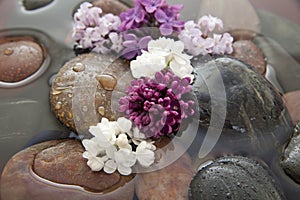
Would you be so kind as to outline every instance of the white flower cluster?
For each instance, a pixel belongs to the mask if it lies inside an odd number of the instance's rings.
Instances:
[[[112,14],[106,14],[101,17],[102,9],[98,7],[94,7],[91,3],[85,2],[80,5],[80,7],[74,15],[73,39],[77,41],[80,46],[85,49],[91,48],[93,52],[101,53],[105,54],[111,52],[112,50],[118,53],[123,49],[122,43],[123,41],[122,35],[117,32],[121,23],[120,17]]]
[[[142,51],[142,55],[137,56],[136,60],[131,61],[130,65],[133,77],[138,78],[143,77],[147,77],[154,78],[155,73],[167,68],[171,69],[174,74],[180,78],[189,77],[193,80],[193,74],[192,76],[193,68],[190,61],[192,57],[184,53],[183,52],[184,48],[184,44],[180,41],[175,41],[169,38],[162,37],[156,40],[151,40],[148,44],[148,51]]]
[[[184,44],[185,48],[187,52],[194,56],[200,55],[215,54],[221,55],[224,54],[230,54],[233,52],[232,41],[233,43],[233,38],[229,33],[219,34],[212,33],[217,26],[219,30],[223,28],[223,24],[222,20],[216,17],[210,16],[204,16],[200,18],[197,24],[191,20],[186,22],[184,28],[180,33],[178,37]],[[202,27],[202,32],[201,30]]]
[[[110,121],[106,118],[102,118],[101,123],[99,123],[95,126],[90,126],[89,131],[94,137],[90,139],[84,139],[82,143],[86,150],[83,154],[83,157],[87,159],[87,165],[94,171],[99,171],[103,169],[105,172],[110,174],[115,172],[117,170],[120,174],[124,175],[128,175],[132,173],[131,167],[138,163],[144,167],[148,167],[154,163],[154,151],[156,148],[151,141],[147,141],[144,134],[140,132],[137,128],[132,128],[132,122],[124,117],[120,117],[117,121]],[[136,145],[136,149],[134,152],[132,149],[132,145]]]

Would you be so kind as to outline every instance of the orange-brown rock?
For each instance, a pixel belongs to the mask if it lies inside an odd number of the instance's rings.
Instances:
[[[42,46],[36,42],[33,38],[28,36],[22,37],[8,37],[0,38],[0,81],[7,82],[17,82],[25,79],[35,73],[41,66],[44,60],[44,52]]]
[[[250,65],[260,74],[264,74],[266,70],[266,62],[263,54],[261,50],[250,40],[238,40],[233,43],[233,47],[234,51],[232,55],[234,57]]]
[[[295,91],[284,94],[283,97],[285,103],[288,110],[290,114],[294,125],[299,122],[300,122],[300,90],[296,91]]]
[[[188,188],[193,176],[194,172],[189,155],[186,153],[173,163],[166,167],[156,171],[147,173],[138,174],[137,177],[135,187],[137,196],[139,200],[150,200],[165,199],[188,200]]]
[[[69,139],[64,140],[55,140],[46,142],[32,146],[18,153],[11,158],[5,167],[1,179],[1,194],[3,199],[30,199],[34,200],[47,199],[75,199],[79,200],[84,199],[126,199],[130,200],[133,198],[134,188],[133,179],[134,175],[128,176],[122,176],[116,172],[110,175],[103,172],[94,172],[87,166],[86,161],[82,156],[84,150],[80,142]]]

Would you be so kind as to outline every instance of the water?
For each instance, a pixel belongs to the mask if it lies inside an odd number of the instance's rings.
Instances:
[[[34,37],[45,46],[49,61],[46,68],[42,71],[36,79],[29,82],[22,86],[18,86],[11,88],[0,88],[0,155],[0,173],[7,161],[17,152],[25,147],[38,142],[58,138],[63,138],[68,136],[70,132],[57,120],[50,109],[49,100],[50,84],[53,78],[63,64],[75,56],[72,49],[73,43],[71,39],[72,21],[72,14],[75,7],[83,0],[76,0],[68,1],[56,0],[46,7],[32,11],[25,11],[21,4],[21,0],[1,0],[0,5],[0,36],[9,35],[29,35]],[[268,49],[266,43],[270,44],[270,40],[261,41],[261,43],[271,61],[272,73],[269,78],[281,92],[285,92],[300,89],[300,68],[299,63],[286,53],[284,49],[273,43],[271,44],[272,48]],[[280,156],[278,151],[275,156],[272,156],[269,160],[265,159],[283,188],[288,199],[294,199],[300,195],[300,186],[296,184],[284,174],[278,163]],[[107,75],[99,76],[99,82],[108,90],[113,90],[116,85],[116,79]],[[189,12],[185,11],[184,19],[190,19],[197,12]],[[84,66],[78,64],[72,69],[79,72],[84,70]],[[100,106],[97,110],[101,115],[105,114],[105,108]],[[189,3],[185,3],[189,9],[193,9],[192,5],[197,1],[195,0]],[[205,160],[200,160],[194,157],[195,167]],[[197,155],[198,148],[190,148],[191,154]],[[219,154],[211,154],[206,160],[221,155]],[[221,146],[220,150],[226,154],[226,148]],[[54,109],[61,109],[59,102]],[[249,154],[241,152],[246,157]],[[53,91],[59,93],[59,91]]]

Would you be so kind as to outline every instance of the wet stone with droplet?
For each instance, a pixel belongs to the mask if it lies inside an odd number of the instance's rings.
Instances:
[[[224,122],[223,130],[218,143],[227,148],[229,153],[235,153],[238,151],[245,151],[253,155],[268,155],[268,152],[276,150],[276,151],[288,141],[291,135],[293,126],[289,115],[280,95],[266,79],[252,70],[250,66],[239,60],[224,56],[226,57],[200,57],[192,62],[195,74],[195,80],[193,86],[193,90],[198,100],[200,111],[200,123],[201,127],[208,128],[211,124],[212,108],[218,111],[224,105],[226,109],[225,115],[225,119],[222,119],[222,113],[218,112],[214,117],[214,122],[220,123]],[[211,96],[214,89],[220,87],[222,82],[224,84],[224,88]]]
[[[41,67],[45,57],[43,48],[39,43],[35,41],[35,39],[29,36],[17,36],[19,37],[13,36],[15,37],[8,37],[0,38],[0,81],[11,83],[18,82],[24,80],[32,75]]]
[[[189,200],[202,200],[225,199],[239,200],[244,199],[253,199],[276,200],[280,200],[285,199],[284,195],[281,189],[270,174],[269,170],[257,161],[249,158],[238,156],[230,156],[217,159],[206,165],[201,167],[194,177],[190,184],[189,193]],[[225,188],[222,190],[219,188]]]
[[[56,116],[63,124],[68,125],[71,130],[75,132],[79,131],[83,134],[88,131],[89,126],[91,126],[100,121],[103,116],[109,119],[115,119],[121,114],[112,108],[112,103],[117,104],[118,98],[111,99],[114,92],[120,93],[125,95],[125,91],[126,87],[118,86],[118,80],[122,78],[122,83],[129,82],[134,78],[131,75],[129,66],[126,61],[111,55],[103,55],[91,53],[79,55],[66,63],[64,65],[57,74],[52,84],[50,92],[50,102],[52,109]],[[63,102],[60,109],[55,109],[57,102]]]

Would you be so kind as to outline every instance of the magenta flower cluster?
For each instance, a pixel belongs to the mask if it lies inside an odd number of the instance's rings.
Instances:
[[[184,100],[187,93],[191,91],[192,87],[190,84],[190,78],[185,78],[181,79],[174,75],[171,71],[161,72],[163,71],[155,73],[155,78],[151,79],[147,77],[131,81],[131,85],[127,89],[127,96],[120,98],[119,103],[120,104],[119,111],[124,113],[126,117],[130,119],[148,138],[158,138],[164,135],[176,134],[180,127],[182,120],[194,115],[194,100]]]
[[[122,22],[120,28],[121,31],[125,31],[137,28],[143,27],[159,27],[161,34],[165,36],[170,35],[175,31],[181,31],[184,25],[184,21],[180,20],[180,16],[179,11],[184,7],[181,5],[175,5],[169,6],[165,0],[134,0],[134,7],[125,12],[121,13],[120,17]]]

